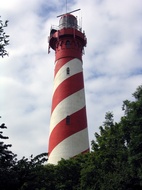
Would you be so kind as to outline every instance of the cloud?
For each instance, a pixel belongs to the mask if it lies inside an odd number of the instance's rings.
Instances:
[[[1,96],[0,101],[1,115],[2,117],[1,122],[5,122],[9,129],[4,133],[11,138],[7,141],[12,144],[12,150],[17,153],[19,158],[23,156],[29,157],[32,154],[36,155],[47,151],[50,118],[50,114],[53,86],[54,64],[54,52],[52,49],[50,54],[47,53],[48,49],[48,36],[50,31],[51,25],[58,25],[58,18],[55,17],[65,12],[66,10],[65,2],[57,0],[48,1],[42,0],[41,1],[35,0],[28,1],[26,0],[10,0],[12,1],[5,0],[0,6],[1,15],[3,20],[9,19],[9,24],[5,31],[10,35],[10,44],[7,48],[10,56],[0,60],[0,92]],[[112,0],[90,0],[83,2],[81,0],[69,1],[67,10],[70,11],[81,8],[81,11],[72,13],[78,17],[79,23],[85,31],[87,38],[87,45],[83,59],[86,98],[89,132],[90,142],[94,137],[94,133],[99,131],[99,126],[103,123],[106,111],[110,111],[114,112],[115,120],[118,121],[123,114],[121,108],[123,100],[128,99],[132,99],[132,94],[141,83],[142,79],[142,68],[141,63],[142,57],[141,53],[142,45],[142,29],[141,25],[142,13],[141,0],[137,0],[133,1],[125,0],[116,1]]]

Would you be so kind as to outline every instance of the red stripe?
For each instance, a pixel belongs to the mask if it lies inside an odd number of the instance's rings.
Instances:
[[[72,135],[86,128],[87,128],[86,110],[86,107],[83,108],[77,112],[71,115],[70,116],[70,123],[68,126],[66,123],[66,119],[64,119],[59,123],[57,124],[53,130],[50,135],[49,144],[49,155],[53,149],[62,141]]]
[[[59,59],[56,64],[55,66],[54,77],[55,77],[60,68],[68,62],[72,60],[74,58],[69,57],[67,57],[63,59]]]
[[[83,73],[81,72],[79,73],[78,73],[70,77],[62,82],[56,89],[53,96],[52,101],[52,108],[51,112],[53,112],[53,111],[58,104],[64,99],[74,93],[84,88],[83,77]]]

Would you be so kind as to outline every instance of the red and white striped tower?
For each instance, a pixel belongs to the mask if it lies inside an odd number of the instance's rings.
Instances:
[[[48,163],[55,164],[62,158],[67,159],[75,156],[81,153],[89,152],[89,145],[87,124],[85,99],[84,84],[83,76],[82,59],[83,50],[86,45],[86,36],[81,30],[77,23],[77,18],[69,13],[65,13],[67,14],[62,15],[60,19],[58,28],[52,28],[50,34],[49,41],[49,45],[55,52],[55,63],[54,82],[54,86],[52,102],[51,117],[50,123],[49,146],[49,151],[48,149],[49,156]]]

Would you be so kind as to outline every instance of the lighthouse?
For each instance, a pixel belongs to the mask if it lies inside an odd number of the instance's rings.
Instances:
[[[82,32],[82,28],[78,24],[77,18],[70,12],[60,16],[59,23],[59,27],[52,27],[50,32],[49,41],[49,49],[52,48],[55,52],[55,59],[54,82],[52,102],[50,122],[49,142],[48,153],[49,157],[48,159],[48,163],[52,164],[56,164],[62,159],[68,159],[82,153],[88,152],[89,150],[88,130],[87,125],[86,107],[84,85],[82,56],[84,52],[84,47],[86,46],[87,40],[84,32]]]

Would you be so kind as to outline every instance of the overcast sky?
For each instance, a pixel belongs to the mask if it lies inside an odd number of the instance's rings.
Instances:
[[[10,44],[7,48],[10,57],[0,58],[0,115],[2,116],[0,122],[6,124],[8,129],[3,132],[10,138],[6,142],[12,144],[12,150],[20,158],[23,156],[29,157],[32,153],[35,156],[40,153],[47,152],[50,117],[50,112],[52,96],[54,68],[54,50],[48,55],[48,38],[50,31],[51,25],[58,25],[58,19],[56,16],[66,12],[66,0],[0,0],[0,13],[2,21],[8,19],[9,23],[6,31],[10,36]],[[68,0],[67,12],[80,8],[82,10],[73,14],[79,18],[79,23],[85,31],[87,38],[87,45],[83,58],[83,62],[85,86],[87,111],[89,136],[90,142],[94,137],[94,133],[99,131],[99,126],[103,123],[106,111],[113,111],[115,121],[118,121],[123,114],[122,109],[123,100],[127,99],[132,100],[132,94],[138,86],[142,84],[142,0],[99,0]]]

